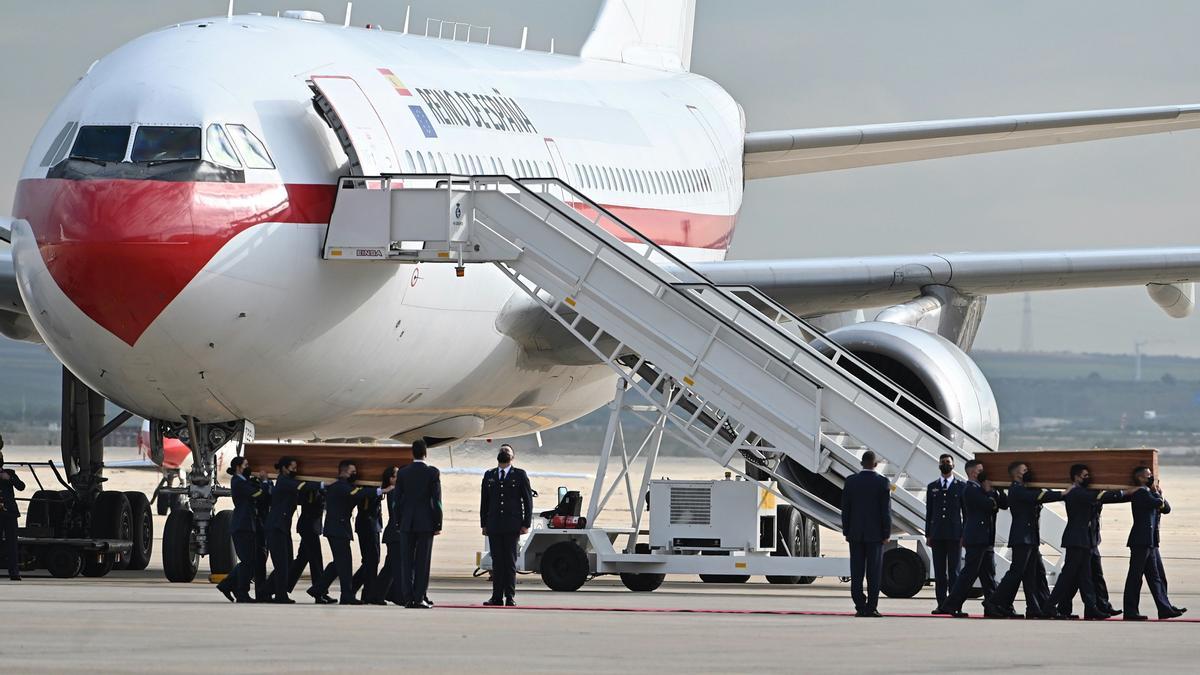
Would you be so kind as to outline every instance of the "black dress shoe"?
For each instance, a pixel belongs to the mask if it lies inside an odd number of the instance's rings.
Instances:
[[[1110,615],[1098,612],[1085,612],[1084,620],[1091,621],[1103,621],[1109,619]]]
[[[258,601],[247,594],[248,595],[235,596],[236,602],[242,604],[250,603],[251,604],[256,604],[260,601]]]
[[[362,605],[363,603],[359,600],[355,598],[351,598],[347,599],[343,599],[338,602],[339,605]]]
[[[503,601],[495,599],[490,599],[481,603],[485,606],[503,606]]]
[[[1147,621],[1148,617],[1144,615],[1136,614],[1126,614],[1123,616],[1123,620],[1128,621]]]
[[[949,615],[955,618],[969,618],[969,614],[966,612],[960,610],[956,611]]]
[[[366,604],[375,605],[386,606],[386,601],[380,600],[369,600],[371,601],[366,601]]]
[[[10,576],[9,579],[11,581],[22,581],[22,577],[18,575],[14,576]]]
[[[1165,612],[1167,613],[1160,612],[1158,616],[1159,620],[1164,620],[1176,618],[1182,615],[1184,611],[1177,611]]]
[[[870,614],[864,610],[859,610],[855,612],[854,617],[859,618],[870,617]]]
[[[504,602],[504,605],[510,607],[515,607],[516,605],[515,600],[512,598],[506,598]]]
[[[1123,614],[1123,610],[1109,609],[1106,613],[1111,617],[1119,616]]]
[[[1184,608],[1173,606],[1171,608],[1173,611],[1178,612],[1180,616],[1181,615],[1187,612],[1187,608]]]
[[[1079,615],[1073,614],[1056,613],[1051,617],[1057,620],[1075,620],[1079,619]]]
[[[425,609],[429,609],[433,607],[433,605],[427,601],[423,600],[416,603],[414,608]]]
[[[295,604],[296,601],[288,597],[276,597],[271,600],[271,603],[276,604]]]
[[[225,596],[228,601],[232,603],[236,601],[233,591],[221,588],[218,585],[218,590]]]
[[[434,606],[434,602],[431,600],[426,596],[425,598],[424,596],[423,602],[432,608]]]
[[[985,618],[1002,619],[1012,618],[1016,613],[1008,609],[998,607],[989,603],[984,603],[984,614]]]
[[[941,607],[936,607],[931,613],[932,615],[949,616],[953,613]]]
[[[882,618],[881,613],[877,610],[869,610],[866,615],[867,617],[876,618]]]
[[[327,595],[323,595],[314,599],[315,604],[328,605],[337,604],[337,601]]]

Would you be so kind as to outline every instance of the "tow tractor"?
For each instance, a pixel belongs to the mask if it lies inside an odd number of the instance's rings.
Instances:
[[[5,468],[20,469],[28,490],[37,486],[31,497],[17,496],[26,514],[26,525],[18,529],[18,553],[23,571],[43,568],[56,578],[71,578],[81,574],[92,577],[103,576],[113,569],[144,569],[148,562],[153,533],[149,501],[141,492],[100,492],[90,510],[80,495],[63,477],[55,463],[48,462],[5,462]],[[37,469],[50,470],[57,482],[58,486],[43,484]],[[0,550],[0,561],[5,557]]]

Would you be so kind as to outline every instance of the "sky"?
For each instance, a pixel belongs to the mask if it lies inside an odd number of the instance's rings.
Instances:
[[[724,86],[745,108],[750,130],[760,130],[1200,102],[1200,45],[1195,42],[1200,3],[1184,0],[1132,3],[1125,0],[810,0],[698,0],[692,69]],[[731,254],[733,258],[807,257],[945,252],[1196,245],[1200,189],[1200,132],[1194,131],[749,182]],[[0,110],[0,213],[9,214],[16,178],[29,146],[47,113],[93,60],[142,33],[178,21],[225,13],[225,0],[0,0],[0,86],[5,104]],[[1200,319],[1172,320],[1156,308],[1141,287],[1034,294],[1032,302],[1036,350],[1129,353],[1140,340],[1146,353],[1200,355]],[[560,53],[577,53],[600,5],[600,0],[419,0],[411,3],[414,29],[423,30],[427,16],[492,26],[494,43],[517,45],[523,25],[530,27],[530,49],[547,49],[552,37]],[[976,348],[1016,350],[1021,342],[1022,297],[990,297]],[[237,12],[316,9],[340,21],[346,3],[320,0],[237,0]],[[381,23],[390,30],[402,27],[406,1],[356,0],[353,23]]]

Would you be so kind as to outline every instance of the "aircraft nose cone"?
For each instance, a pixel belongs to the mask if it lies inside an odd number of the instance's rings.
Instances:
[[[65,295],[89,318],[131,346],[228,241],[248,227],[263,222],[327,222],[331,210],[332,186],[313,194],[305,192],[304,208],[298,209],[285,185],[109,179],[84,180],[32,179],[19,183],[14,215],[29,222],[47,270]]]

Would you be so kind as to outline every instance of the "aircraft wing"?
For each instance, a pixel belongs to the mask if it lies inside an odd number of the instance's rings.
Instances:
[[[765,178],[1033,147],[1200,128],[1200,104],[1052,113],[772,131],[748,132],[745,137],[745,174],[748,179]]]
[[[1200,279],[1200,248],[1151,248],[1143,249],[1091,250],[1005,253],[958,253],[898,256],[732,261],[696,263],[692,266],[718,284],[753,285],[799,315],[810,316],[903,303],[918,296],[929,286],[948,286],[965,295],[983,296],[1006,293],[1138,285],[1148,285],[1153,298],[1172,316],[1184,316],[1191,307],[1191,283]],[[1180,284],[1176,292],[1165,284]]]

